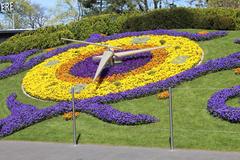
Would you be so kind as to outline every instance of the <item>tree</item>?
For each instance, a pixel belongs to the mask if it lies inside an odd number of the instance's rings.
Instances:
[[[36,7],[36,11],[37,11],[35,15],[35,22],[37,26],[37,27],[41,27],[45,26],[46,23],[49,19],[49,15],[47,15],[47,11],[46,8],[43,7],[39,5],[36,5],[38,6],[34,6]]]
[[[11,12],[4,13],[4,18],[7,19],[11,20],[11,22],[15,24],[15,28],[24,28],[25,20],[26,19],[22,19],[22,15],[28,11],[31,6],[30,5],[28,1],[26,0],[6,0],[2,2],[14,2],[14,10],[15,11]],[[9,27],[11,27],[6,24],[5,25]]]
[[[105,0],[78,0],[79,6],[81,6],[81,8],[83,15],[93,15],[98,14],[104,11],[105,9],[106,11],[107,5],[107,1]]]
[[[149,9],[149,4],[148,0],[134,0],[133,3],[135,3],[139,9],[139,10],[145,12],[143,11],[148,11]]]
[[[131,0],[108,0],[106,1],[108,5],[107,8],[107,12],[112,12],[121,13],[135,10],[136,6],[136,5],[133,4]]]
[[[102,13],[109,13],[114,12],[121,13],[135,10],[136,6],[132,1],[133,0],[78,0],[82,2],[81,3],[83,7],[84,13],[86,15],[90,15]]]
[[[27,28],[32,27],[30,28],[42,27],[45,23],[47,21],[48,17],[46,13],[46,9],[37,4],[31,4],[30,1],[26,0],[6,0],[3,2],[14,2],[14,11],[10,13],[5,13],[4,15],[5,19],[9,19],[10,20],[15,24],[15,28]],[[9,25],[8,28],[10,27]]]
[[[202,8],[207,6],[207,1],[209,0],[188,0],[188,1],[191,6],[194,5],[195,7]]]
[[[25,12],[26,13],[21,16],[24,17],[25,21],[27,26],[29,26],[34,29],[35,28],[41,27],[45,25],[46,22],[49,18],[46,13],[46,9],[38,4],[31,4],[31,8],[30,8]]]
[[[239,8],[240,6],[240,0],[208,0],[208,7],[219,7],[234,8]]]
[[[154,8],[154,9],[161,8],[162,8],[162,6],[163,0],[153,0]]]
[[[82,6],[82,1],[84,0],[57,0],[56,7],[52,10],[51,10],[53,17],[50,22],[51,24],[66,23],[71,21],[75,21],[80,19],[83,15]]]

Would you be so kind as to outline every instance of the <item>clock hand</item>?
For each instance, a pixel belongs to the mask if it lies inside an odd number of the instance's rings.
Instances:
[[[166,48],[166,46],[158,46],[160,47],[155,47],[142,49],[129,51],[119,52],[114,53],[114,56],[119,57],[123,57],[132,55],[143,52],[146,52],[159,49]]]
[[[99,76],[106,65],[109,61],[110,60],[111,60],[114,54],[112,51],[105,51],[104,54],[103,54],[100,62],[94,77],[93,81],[95,81],[98,76]]]
[[[118,58],[132,55],[143,52],[151,51],[153,50],[165,48],[170,47],[168,46],[158,46],[160,47],[156,47],[141,49],[128,51],[118,52],[114,53],[114,57],[112,58],[116,57],[114,58]],[[96,61],[97,60],[98,60],[102,58],[102,55],[98,56],[94,56],[92,59]]]
[[[122,49],[123,48],[108,45],[103,44],[99,43],[96,43],[84,41],[71,39],[63,38],[61,38],[62,40],[74,42],[78,42],[86,44],[94,45],[108,48],[118,49]]]

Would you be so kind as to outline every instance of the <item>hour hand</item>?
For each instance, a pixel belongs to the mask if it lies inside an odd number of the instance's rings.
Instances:
[[[114,53],[111,51],[105,51],[101,58],[101,60],[99,64],[93,80],[94,82],[96,79],[101,73],[107,64],[113,57]]]

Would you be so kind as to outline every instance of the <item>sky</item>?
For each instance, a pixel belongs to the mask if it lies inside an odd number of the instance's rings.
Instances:
[[[57,0],[31,0],[31,2],[40,4],[45,7],[48,8],[54,8],[54,7],[56,4]],[[187,6],[186,2],[184,2],[180,0],[181,1],[177,0],[176,1],[176,3],[179,7],[179,5],[182,6]],[[171,2],[171,0],[168,1]]]
[[[56,4],[57,0],[31,0],[32,4],[33,3],[39,4],[47,8],[53,8]]]

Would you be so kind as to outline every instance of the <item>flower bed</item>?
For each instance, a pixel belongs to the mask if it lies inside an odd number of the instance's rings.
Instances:
[[[104,121],[124,125],[132,125],[157,122],[156,118],[149,115],[143,114],[133,115],[130,113],[122,112],[115,109],[110,106],[102,103],[106,103],[115,102],[124,99],[130,99],[139,97],[151,94],[155,94],[160,91],[165,90],[169,87],[173,87],[185,81],[189,81],[206,74],[219,71],[228,69],[232,69],[240,66],[240,53],[235,53],[226,57],[208,61],[204,64],[178,74],[165,80],[156,82],[145,86],[136,88],[133,90],[123,92],[115,94],[110,94],[106,96],[100,97],[101,96],[82,100],[76,100],[76,111],[83,112],[90,114]],[[7,104],[12,114],[5,118],[0,120],[0,136],[6,136],[26,127],[42,121],[49,118],[71,111],[71,102],[61,102],[53,106],[48,107],[40,110],[33,106],[20,103],[21,102],[16,101],[16,95],[14,94],[7,99]],[[235,112],[235,114],[239,114],[240,112]]]
[[[208,61],[206,63],[188,70],[176,72],[172,76],[168,75],[165,80],[157,79],[155,81],[129,89],[124,91],[120,91],[116,93],[112,92],[101,96],[94,96],[90,98],[79,99],[75,101],[77,112],[84,112],[104,121],[121,125],[132,125],[152,123],[158,121],[158,119],[150,115],[140,114],[135,115],[130,113],[118,111],[107,104],[104,104],[122,100],[135,98],[157,93],[164,90],[168,89],[168,87],[173,87],[185,81],[189,81],[206,74],[222,70],[240,67],[240,53],[236,53],[226,57]],[[8,97],[7,102],[8,107],[12,114],[5,118],[0,120],[0,138],[11,134],[19,130],[34,124],[50,118],[67,112],[71,112],[71,103],[67,101],[63,101],[53,106],[42,109],[38,109],[31,105],[24,104],[16,100],[16,94],[13,94]],[[181,32],[162,30],[156,30],[158,31],[135,32],[124,33],[110,36],[92,35],[89,41],[95,42],[102,41],[106,41],[124,37],[145,35],[148,34],[159,35],[184,36],[194,40],[205,40],[226,35],[226,32],[211,32],[203,35],[193,34],[185,32]],[[26,67],[20,69],[27,69],[32,66],[38,64],[44,60],[51,57],[67,51],[71,48],[77,48],[85,46],[81,44],[75,44],[63,48],[57,49],[31,59],[31,60],[25,63]],[[175,59],[172,62],[176,64],[181,63],[186,60],[187,57],[183,57]],[[51,62],[47,61],[43,62],[51,67],[59,63],[57,60]],[[84,85],[78,85],[77,87],[81,89],[85,87]],[[197,61],[188,67],[191,68]],[[157,41],[162,44],[165,41]],[[165,55],[164,51],[161,51],[162,55]],[[145,62],[139,64],[145,66]],[[176,45],[175,50],[179,49]],[[149,55],[149,52],[144,54]],[[154,58],[150,56],[151,60]],[[116,86],[120,84],[117,82]],[[154,53],[150,54],[154,56]],[[149,56],[145,57],[149,59]],[[107,75],[111,77],[111,74]],[[166,57],[162,59],[165,60]],[[151,74],[155,72],[150,72]]]
[[[36,53],[39,50],[30,50],[28,51],[22,52],[17,55],[0,56],[0,63],[7,62],[11,62],[12,64],[12,65],[6,68],[1,71],[0,72],[0,79],[2,79],[18,73],[22,71],[23,70],[25,69],[23,68],[27,68],[25,63],[24,63],[27,57]],[[31,64],[33,65],[29,65],[29,68],[34,66],[36,64]]]
[[[232,122],[240,122],[240,106],[238,107],[233,107],[226,105],[226,101],[232,98],[240,96],[240,86],[236,86],[231,88],[221,90],[217,92],[213,95],[211,97],[208,101],[208,111],[214,116],[219,117],[225,120]]]
[[[170,46],[162,50],[162,49],[127,57],[121,60],[122,64],[117,64],[113,67],[105,68],[104,74],[101,78],[101,83],[91,81],[92,80],[97,68],[98,64],[92,60],[92,56],[100,54],[105,50],[101,47],[91,45],[74,49],[71,49],[46,60],[33,68],[27,73],[23,80],[23,87],[26,93],[30,95],[41,99],[54,100],[58,101],[71,99],[71,88],[74,87],[81,89],[75,96],[78,99],[84,99],[99,96],[104,96],[113,93],[117,93],[143,86],[173,76],[183,71],[191,68],[199,63],[202,57],[203,50],[194,42],[182,37],[178,37],[163,35],[149,35],[145,36],[132,36],[104,42],[109,45],[121,47],[125,50],[136,49],[158,46]],[[82,68],[76,67],[79,63]]]

